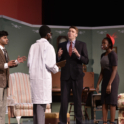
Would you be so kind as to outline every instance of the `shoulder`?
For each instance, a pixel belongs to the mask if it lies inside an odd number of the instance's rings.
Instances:
[[[46,51],[51,52],[53,53],[55,50],[52,44],[48,43],[45,48]]]
[[[50,49],[54,49],[53,45],[49,43],[48,46]]]
[[[75,41],[81,44],[86,44],[86,43],[82,41],[77,40]]]
[[[35,43],[31,45],[30,49],[35,47],[36,45],[36,43]]]
[[[78,44],[79,45],[83,47],[86,47],[86,43],[82,41],[76,40],[76,41]]]
[[[116,57],[117,59],[117,55],[116,52],[112,51],[111,52],[109,55],[109,57]]]
[[[116,52],[112,51],[111,51],[110,55],[114,55],[117,56]]]

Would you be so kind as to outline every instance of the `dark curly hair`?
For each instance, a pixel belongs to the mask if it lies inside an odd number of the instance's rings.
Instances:
[[[0,38],[4,36],[8,36],[8,32],[6,31],[0,31]]]
[[[51,31],[51,30],[48,26],[44,25],[40,27],[39,32],[39,33],[41,37],[45,37],[47,34],[48,33],[52,32]]]

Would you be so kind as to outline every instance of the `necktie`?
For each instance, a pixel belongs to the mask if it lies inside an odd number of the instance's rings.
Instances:
[[[70,42],[69,51],[69,56],[73,55],[72,54],[72,42]]]
[[[8,62],[7,53],[6,49],[3,49],[6,62]]]

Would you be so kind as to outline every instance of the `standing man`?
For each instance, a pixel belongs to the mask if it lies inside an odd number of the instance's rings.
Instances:
[[[7,93],[7,89],[9,86],[9,68],[15,67],[20,63],[24,62],[26,59],[26,57],[25,56],[21,57],[18,57],[16,61],[14,60],[9,61],[9,57],[7,52],[5,48],[5,44],[6,45],[8,44],[8,40],[7,35],[8,37],[8,32],[4,31],[0,31],[0,124],[5,124],[5,113],[6,109]]]
[[[82,68],[82,64],[88,64],[89,61],[88,56],[86,45],[86,43],[76,40],[76,38],[78,35],[78,31],[77,27],[73,26],[72,25],[69,29],[68,34],[68,41],[65,42],[60,44],[59,45],[57,57],[57,61],[60,62],[58,61],[66,60],[66,64],[61,70],[61,104],[59,120],[60,118],[60,124],[66,124],[67,122],[67,116],[66,118],[67,112],[69,99],[70,93],[71,88],[73,92],[74,104],[74,109],[76,120],[76,124],[82,124],[82,117],[81,102],[81,98],[83,86],[83,78],[84,74]]]
[[[52,36],[51,34],[51,30],[47,25],[46,27],[45,25],[40,27],[39,32],[41,39],[37,40],[31,47],[29,52],[28,61],[29,72],[31,88],[32,96],[33,108],[33,112],[34,124],[45,124],[45,114],[46,104],[48,104],[52,102],[52,83],[51,72],[56,73],[60,70],[59,69],[56,65],[56,57],[55,52],[53,47],[49,42],[48,40],[50,40]]]

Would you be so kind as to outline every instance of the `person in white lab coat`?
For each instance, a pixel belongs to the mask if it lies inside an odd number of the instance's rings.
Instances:
[[[46,104],[51,103],[52,101],[52,81],[51,72],[56,73],[60,70],[59,69],[56,65],[56,58],[55,51],[53,47],[49,42],[50,38],[52,37],[51,30],[48,26],[45,25],[40,27],[39,32],[41,39],[37,40],[33,45],[31,45],[28,57],[28,62],[27,64],[29,68],[29,73],[31,89],[32,98],[33,106],[33,112],[34,124],[44,124],[45,122],[45,114]]]

